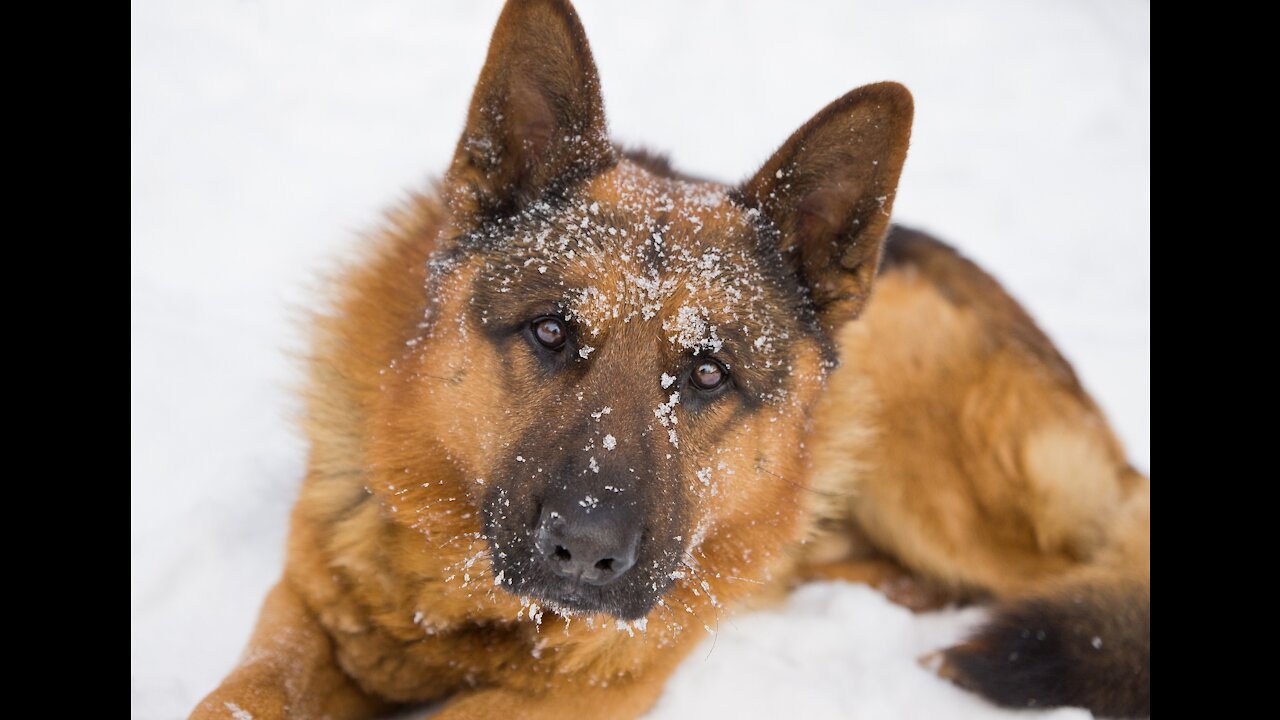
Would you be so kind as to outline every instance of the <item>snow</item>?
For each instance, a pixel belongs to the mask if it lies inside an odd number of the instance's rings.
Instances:
[[[348,258],[380,211],[445,168],[454,147],[500,2],[386,3],[203,0],[187,4],[137,0],[131,11],[131,716],[144,719],[182,717],[238,658],[263,595],[280,572],[286,520],[306,451],[293,427],[295,367],[288,354],[302,347],[294,317],[325,289],[325,274]],[[902,80],[917,97],[916,131],[894,214],[954,242],[1002,279],[1057,340],[1111,416],[1139,466],[1150,470],[1150,6],[1135,2],[1012,3],[1008,2],[787,3],[657,0],[642,5],[583,1],[579,9],[596,54],[615,138],[670,152],[679,168],[721,179],[743,179],[816,110],[858,84],[885,79]],[[654,717],[1000,717],[1002,713],[930,676],[914,659],[961,636],[982,617],[976,609],[912,616],[859,586],[819,585],[804,588],[779,609],[721,619],[719,634],[694,653],[669,684]],[[1051,717],[1085,717],[1077,711],[1057,711]]]
[[[695,717],[727,717],[726,702],[743,717],[843,718],[945,718],[959,720],[1030,716],[1060,720],[1089,718],[1091,714],[1075,708],[1043,712],[1014,712],[997,710],[972,695],[939,681],[913,659],[963,638],[963,629],[981,620],[980,609],[949,610],[916,617],[867,587],[828,583],[805,586],[791,595],[783,608],[720,620],[718,632],[689,658],[666,688],[663,696],[650,716],[651,720],[672,720]]]

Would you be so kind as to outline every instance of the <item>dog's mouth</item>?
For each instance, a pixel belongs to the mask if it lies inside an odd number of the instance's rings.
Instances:
[[[669,562],[663,560],[678,557],[678,548],[669,551],[641,542],[636,564],[625,575],[605,584],[594,584],[556,574],[541,557],[533,540],[522,533],[505,533],[497,528],[490,528],[497,536],[486,533],[490,539],[492,568],[498,587],[521,600],[526,609],[533,603],[564,617],[603,615],[628,623],[647,616],[657,605],[674,581]]]
[[[502,580],[497,584],[509,593],[565,617],[603,615],[629,622],[645,617],[656,605],[671,582],[664,574],[664,582],[655,582],[646,574],[638,574],[605,586],[593,586],[535,570],[527,575],[513,568],[494,565]]]
[[[552,581],[549,585],[560,585],[564,587],[535,587],[532,596],[562,615],[601,614],[617,615],[616,611],[604,597],[600,589],[581,586],[568,581]]]

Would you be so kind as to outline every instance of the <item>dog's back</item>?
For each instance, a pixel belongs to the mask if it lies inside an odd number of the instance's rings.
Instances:
[[[839,332],[842,367],[833,374],[827,396],[818,409],[814,448],[815,483],[842,500],[827,514],[854,527],[875,547],[954,597],[995,597],[1008,603],[993,623],[968,644],[948,652],[943,672],[1008,705],[1084,704],[1109,716],[1149,713],[1150,597],[1149,481],[1130,467],[1119,443],[1070,366],[1028,315],[991,277],[947,245],[916,231],[896,227],[890,234],[877,291],[864,316]]]

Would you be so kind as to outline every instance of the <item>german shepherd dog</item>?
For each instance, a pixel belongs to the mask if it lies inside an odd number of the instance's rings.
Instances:
[[[454,160],[439,187],[392,212],[364,264],[343,277],[331,311],[318,315],[308,388],[309,467],[292,519],[285,573],[269,595],[240,666],[196,708],[195,717],[369,718],[405,702],[440,701],[442,718],[636,717],[650,708],[678,663],[704,636],[704,619],[770,597],[807,578],[866,581],[917,607],[941,600],[993,599],[992,620],[968,641],[933,658],[940,674],[1004,706],[1082,705],[1102,715],[1141,716],[1150,712],[1150,491],[1066,361],[1022,309],[983,271],[937,240],[889,224],[914,107],[907,89],[890,82],[861,87],[834,101],[791,136],[754,177],[735,187],[683,177],[655,156],[619,151],[607,134],[598,79],[582,26],[567,0],[510,0],[500,16]]]

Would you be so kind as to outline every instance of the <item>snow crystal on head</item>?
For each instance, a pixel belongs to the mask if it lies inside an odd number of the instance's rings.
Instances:
[[[773,401],[791,366],[791,340],[817,329],[801,291],[766,231],[762,231],[754,214],[737,203],[722,186],[656,175],[625,159],[615,169],[594,178],[565,197],[534,203],[512,216],[492,219],[462,235],[450,253],[456,257],[473,253],[484,259],[473,279],[470,313],[475,324],[499,332],[523,326],[539,315],[560,315],[574,327],[573,361],[590,365],[610,361],[611,332],[630,336],[629,349],[646,348],[641,338],[655,338],[666,360],[653,374],[664,390],[675,389],[687,370],[672,358],[677,354],[694,355],[714,354],[735,372],[735,386],[761,400]],[[442,262],[432,270],[453,269]]]
[[[723,342],[718,336],[716,326],[708,322],[706,308],[690,305],[682,305],[674,318],[663,320],[663,328],[668,334],[668,339],[672,344],[681,349],[692,350],[696,353],[705,350],[718,353],[723,347]]]

